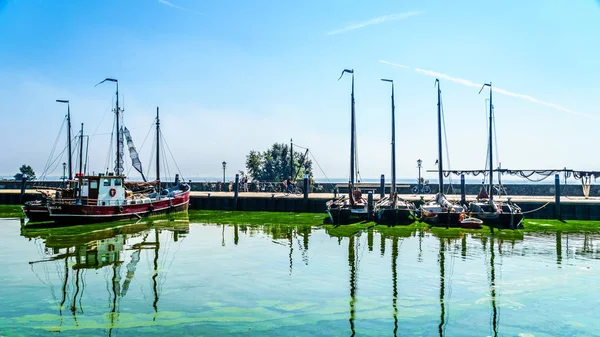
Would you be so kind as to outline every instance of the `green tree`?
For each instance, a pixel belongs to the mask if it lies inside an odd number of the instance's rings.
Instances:
[[[246,168],[249,174],[253,179],[261,181],[278,182],[285,180],[290,176],[290,150],[289,145],[280,143],[274,143],[271,148],[263,152],[253,150],[247,155],[246,162]],[[303,178],[307,173],[312,181],[312,161],[306,157],[304,152],[301,153],[294,151],[294,178]]]
[[[14,178],[19,181],[23,179],[24,178],[27,180],[35,180],[36,178],[35,173],[31,166],[23,164],[19,169],[19,173],[15,174]]]

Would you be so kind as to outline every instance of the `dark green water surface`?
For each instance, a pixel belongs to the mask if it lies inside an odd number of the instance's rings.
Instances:
[[[354,232],[307,225],[281,225],[259,226],[202,224],[181,220],[154,220],[147,222],[60,229],[22,229],[19,219],[0,219],[0,336],[338,336],[600,336],[600,234],[570,234],[550,233],[526,234],[508,239],[475,231],[461,233],[451,238],[423,228],[399,231],[364,228]]]

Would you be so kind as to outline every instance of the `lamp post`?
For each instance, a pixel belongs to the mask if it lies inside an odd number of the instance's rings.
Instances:
[[[227,163],[224,161],[222,162],[223,174],[223,184],[225,184],[225,180],[226,168]]]
[[[418,192],[422,191],[421,190],[421,174],[422,160],[420,159],[417,160],[418,170]]]
[[[63,162],[62,165],[63,169],[63,173],[61,178],[62,180],[62,184],[64,188],[65,185],[65,179],[67,178],[66,175],[66,168],[67,164]]]

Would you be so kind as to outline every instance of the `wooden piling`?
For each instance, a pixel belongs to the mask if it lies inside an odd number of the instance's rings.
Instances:
[[[380,198],[383,198],[385,194],[385,178],[384,174],[381,174],[380,183]]]
[[[23,176],[22,179],[21,184],[20,199],[20,203],[23,204],[24,204],[25,189],[26,185],[26,180],[27,180],[25,176]]]
[[[559,174],[555,174],[555,219],[562,219],[561,209],[560,200],[560,194],[561,196],[560,189],[560,179]]]
[[[309,208],[308,198],[309,192],[309,181],[308,176],[306,173],[303,180],[303,191],[304,195],[303,196],[303,202],[304,208],[307,212]]]
[[[373,207],[374,205],[373,191],[368,191],[368,219],[371,220],[372,220]]]
[[[238,210],[238,203],[239,185],[239,174],[237,174],[235,175],[234,192],[234,210]]]
[[[464,174],[461,174],[460,178],[461,190],[461,204],[466,204],[466,193],[465,178]]]

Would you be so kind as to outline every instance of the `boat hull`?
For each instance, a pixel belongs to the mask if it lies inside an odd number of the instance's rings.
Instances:
[[[41,222],[52,221],[50,218],[50,213],[47,206],[42,204],[36,203],[32,203],[30,204],[26,204],[21,207],[23,212],[28,219],[33,222]]]
[[[464,213],[450,212],[428,212],[422,210],[421,221],[425,222],[433,226],[448,227],[459,227],[462,225],[460,221],[461,215]]]
[[[481,220],[482,220],[485,225],[497,228],[508,229],[519,229],[524,218],[524,215],[521,213],[507,213],[485,212],[479,213],[472,213],[472,216]]]
[[[385,208],[381,208],[376,211],[377,217],[377,222],[381,224],[396,225],[409,225],[415,221],[415,215],[413,210],[409,209],[399,209]]]
[[[148,216],[169,213],[179,212],[188,210],[189,202],[189,190],[172,198],[158,200],[148,203],[118,206],[98,206],[59,204],[50,206],[50,220],[62,224],[83,224],[105,222],[146,217]]]
[[[327,210],[328,217],[331,223],[335,225],[341,225],[354,223],[368,220],[369,216],[368,212],[357,209],[348,208],[333,208]]]

